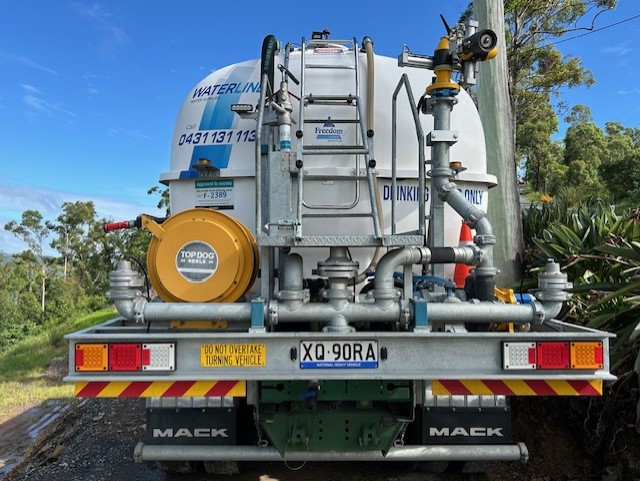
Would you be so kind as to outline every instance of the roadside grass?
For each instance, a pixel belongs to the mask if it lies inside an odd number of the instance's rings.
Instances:
[[[5,351],[0,352],[0,418],[9,415],[17,406],[37,404],[47,399],[73,397],[73,386],[61,381],[54,376],[47,376],[45,372],[53,359],[62,357],[67,353],[68,345],[63,338],[66,334],[104,322],[114,317],[116,313],[114,309],[104,309],[89,315],[75,319],[61,322],[54,325],[46,324],[40,327],[33,333]],[[66,375],[67,366],[60,366]]]

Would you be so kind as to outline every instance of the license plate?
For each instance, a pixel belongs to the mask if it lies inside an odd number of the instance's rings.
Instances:
[[[324,368],[337,369],[374,369],[378,367],[378,348],[377,341],[371,340],[362,340],[358,341],[300,341],[300,368],[305,369],[320,369]]]
[[[253,343],[231,344],[222,343],[220,344],[201,344],[200,351],[200,355],[201,367],[223,368],[226,367],[262,367],[266,366],[266,344],[260,343]]]

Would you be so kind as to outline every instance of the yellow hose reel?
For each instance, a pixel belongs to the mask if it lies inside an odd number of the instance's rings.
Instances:
[[[170,217],[160,225],[147,216],[142,216],[142,227],[153,234],[147,254],[147,264],[149,276],[152,284],[163,300],[175,302],[233,302],[239,299],[253,284],[257,276],[259,264],[259,254],[255,240],[251,232],[239,221],[218,211],[200,208],[196,208],[181,212]]]

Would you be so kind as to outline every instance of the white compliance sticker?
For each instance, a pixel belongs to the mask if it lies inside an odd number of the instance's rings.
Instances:
[[[233,209],[234,205],[234,179],[214,179],[216,180],[195,181],[196,201],[196,207],[215,207],[221,210],[228,209]]]
[[[200,241],[192,241],[181,247],[176,256],[176,267],[181,276],[190,282],[199,283],[205,282],[213,276],[217,269],[218,265],[218,256],[214,248],[206,242]]]

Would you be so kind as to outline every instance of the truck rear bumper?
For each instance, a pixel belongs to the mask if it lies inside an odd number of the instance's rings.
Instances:
[[[284,461],[433,461],[519,461],[525,464],[529,458],[528,450],[524,443],[501,445],[456,445],[424,446],[393,446],[384,457],[381,451],[355,451],[349,452],[327,451],[299,451],[287,452],[283,457],[274,447],[246,446],[194,446],[172,445],[150,445],[140,442],[134,450],[134,458],[136,462],[155,461],[259,461],[263,462]]]

